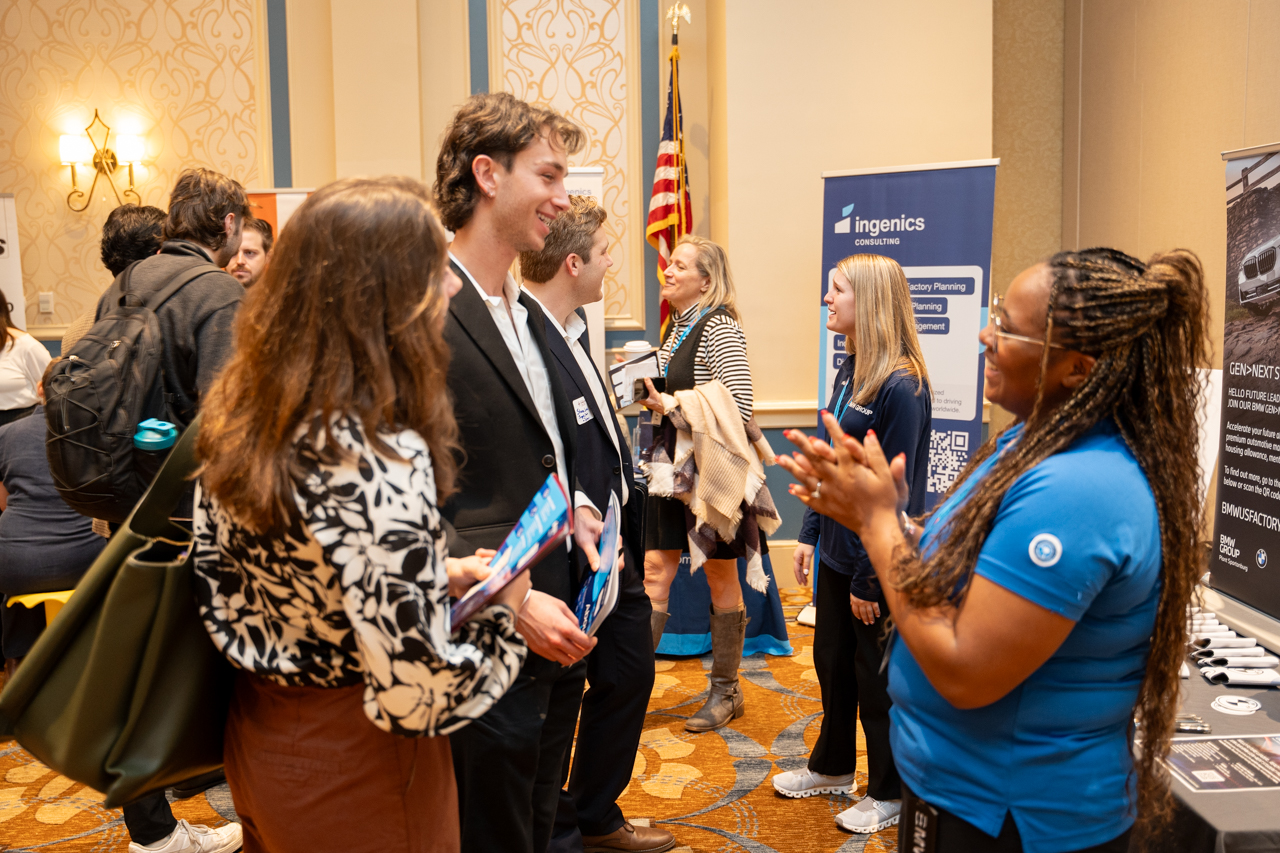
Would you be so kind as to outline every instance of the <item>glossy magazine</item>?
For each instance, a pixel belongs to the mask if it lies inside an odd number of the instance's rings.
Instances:
[[[487,579],[474,585],[451,609],[450,622],[452,628],[460,625],[482,608],[503,588],[522,572],[538,562],[553,548],[561,544],[572,531],[572,515],[567,491],[558,476],[552,473],[527,507],[490,562],[493,572]]]
[[[609,507],[604,518],[604,525],[598,545],[600,557],[599,568],[586,579],[578,597],[575,610],[581,629],[589,636],[593,636],[604,620],[612,611],[616,603],[619,583],[620,509],[616,495],[611,494]]]

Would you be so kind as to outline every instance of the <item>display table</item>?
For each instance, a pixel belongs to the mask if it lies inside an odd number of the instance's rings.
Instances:
[[[1266,851],[1280,852],[1280,790],[1229,792],[1194,792],[1175,778],[1171,783],[1173,793],[1178,803],[1175,834],[1177,841],[1164,849],[1204,853],[1262,853]],[[1212,726],[1212,736],[1280,734],[1280,689],[1215,685],[1205,680],[1193,662],[1188,661],[1193,671],[1190,679],[1183,680],[1181,711],[1198,715]],[[1257,700],[1263,706],[1251,716],[1228,715],[1211,707],[1212,700],[1221,695],[1245,696]],[[1175,738],[1192,737],[1185,734],[1175,734]]]

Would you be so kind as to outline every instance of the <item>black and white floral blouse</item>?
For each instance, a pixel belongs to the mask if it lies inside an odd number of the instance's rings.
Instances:
[[[322,464],[311,447],[299,449],[302,476],[295,495],[300,516],[284,536],[260,537],[237,525],[215,500],[198,489],[194,522],[196,583],[201,615],[216,645],[236,666],[286,686],[341,687],[365,683],[364,712],[381,730],[404,736],[448,734],[484,714],[512,684],[528,652],[508,607],[488,606],[450,637],[446,552],[429,449],[421,437],[412,430],[381,437],[404,461],[399,463],[379,455],[368,445],[358,422],[340,421],[334,438],[355,457],[337,464]]]

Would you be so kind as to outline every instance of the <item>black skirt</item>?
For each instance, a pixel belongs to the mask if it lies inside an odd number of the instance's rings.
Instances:
[[[645,532],[645,550],[688,551],[688,533],[685,504],[677,499],[652,496],[647,497]],[[739,558],[727,543],[717,538],[717,548],[708,559],[735,560]],[[767,540],[762,530],[760,538],[762,555],[768,553]]]

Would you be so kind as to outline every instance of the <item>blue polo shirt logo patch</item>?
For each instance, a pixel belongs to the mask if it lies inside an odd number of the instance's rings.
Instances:
[[[1035,536],[1031,541],[1029,548],[1029,555],[1032,562],[1041,567],[1050,567],[1059,562],[1063,552],[1062,544],[1056,536],[1048,533],[1042,533]]]

